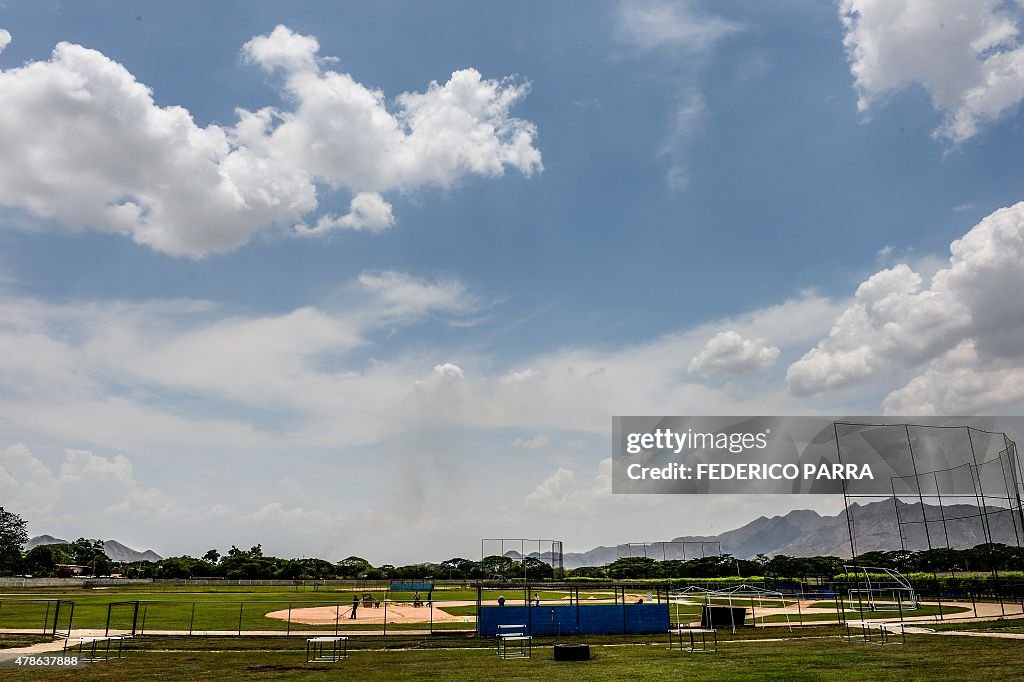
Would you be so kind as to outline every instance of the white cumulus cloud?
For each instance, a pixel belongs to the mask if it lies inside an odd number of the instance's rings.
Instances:
[[[0,204],[20,208],[70,230],[93,230],[129,235],[136,241],[168,254],[195,257],[236,249],[260,232],[299,225],[299,234],[321,234],[340,228],[379,231],[395,224],[392,208],[381,193],[431,186],[450,188],[468,175],[499,176],[509,167],[528,175],[543,169],[534,124],[511,116],[510,109],[528,93],[529,83],[519,79],[487,80],[472,68],[455,71],[446,83],[431,82],[424,91],[401,93],[390,104],[383,93],[329,67],[331,60],[319,57],[317,40],[278,26],[269,34],[251,39],[242,49],[244,59],[274,74],[289,108],[238,109],[234,125],[198,125],[184,107],[156,105],[151,89],[136,80],[127,68],[95,50],[65,42],[59,43],[48,60],[30,62],[0,73]],[[306,228],[305,219],[321,209],[323,188],[351,194],[349,212],[339,217],[326,212]]]
[[[11,34],[7,30],[0,28],[0,53],[12,42],[12,38]]]
[[[962,238],[951,243],[949,261],[927,280],[904,263],[878,272],[859,286],[852,304],[837,318],[828,336],[788,368],[787,379],[790,390],[801,396],[860,383],[873,378],[911,370],[939,360],[924,375],[886,402],[887,408],[899,404],[922,404],[924,391],[933,397],[926,399],[946,403],[948,399],[937,397],[940,383],[927,378],[947,368],[958,368],[964,382],[971,368],[996,367],[1024,356],[1024,299],[1017,295],[1024,287],[1024,202],[991,213]]]
[[[351,200],[349,213],[342,216],[327,214],[320,217],[313,229],[301,224],[296,226],[296,231],[303,235],[318,235],[336,229],[346,229],[365,230],[374,232],[390,228],[394,223],[394,219],[391,205],[385,201],[380,194],[373,192],[360,192]]]
[[[890,393],[883,402],[884,413],[902,415],[935,414],[961,415],[966,414],[997,414],[1024,404],[1024,369],[1018,360],[996,359],[988,358],[979,353],[973,340],[966,340],[929,364],[925,370],[901,388]]]
[[[541,449],[550,444],[550,438],[544,434],[539,434],[532,438],[525,439],[523,438],[516,438],[513,442],[514,447],[533,450],[536,449]]]
[[[844,41],[859,97],[858,106],[864,112],[885,94],[915,84],[922,86],[929,94],[936,108],[945,114],[945,120],[935,132],[939,137],[959,142],[974,136],[981,125],[1007,115],[1024,99],[1024,45],[1019,38],[1024,6],[999,0],[842,0],[839,11],[846,31]]]
[[[60,522],[85,514],[109,520],[123,514],[130,514],[151,519],[178,520],[185,516],[194,517],[192,513],[176,504],[158,489],[145,487],[135,479],[130,461],[124,456],[103,457],[90,451],[66,449],[62,460],[55,466],[49,465],[40,459],[24,444],[17,443],[0,450],[0,491],[11,506],[21,509],[35,521],[44,518]]]
[[[252,38],[243,45],[242,54],[246,61],[256,64],[269,71],[280,69],[291,72],[302,71],[314,71],[317,67],[317,57],[320,47],[316,37],[300,35],[279,24],[271,33]]]
[[[748,339],[732,330],[717,334],[709,340],[691,362],[688,368],[689,372],[709,376],[717,374],[734,375],[763,370],[773,366],[781,351],[778,347],[770,346],[762,339]]]

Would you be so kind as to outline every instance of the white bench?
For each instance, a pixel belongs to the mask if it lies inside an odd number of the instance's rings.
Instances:
[[[306,639],[306,662],[337,662],[343,660],[347,657],[347,643],[348,637],[340,636],[320,636]]]
[[[113,636],[89,636],[66,639],[64,643],[64,654],[68,656],[69,642],[77,642],[77,646],[71,646],[71,652],[73,656],[76,648],[79,661],[92,662],[107,660],[113,658],[120,658],[123,650],[123,636],[117,635]],[[115,652],[111,652],[111,645],[114,641],[118,644]]]
[[[669,630],[669,649],[674,650],[686,651],[691,653],[700,652],[713,653],[717,652],[717,630],[712,628],[690,627],[677,627]],[[709,649],[706,639],[707,634],[713,634],[713,649]],[[683,636],[685,634],[689,636],[689,647],[685,647]],[[700,634],[701,644],[700,648],[696,646],[696,635]],[[677,637],[678,645],[673,647],[673,634]]]
[[[497,655],[503,659],[516,658],[532,658],[532,636],[528,634],[526,624],[516,625],[497,625]]]
[[[879,635],[878,643],[883,645],[890,643],[892,634],[899,634],[902,638],[902,644],[906,641],[903,622],[889,622],[879,621],[847,620],[845,623],[847,631],[847,640],[852,642],[851,628],[860,628],[862,632],[864,642],[872,642],[871,636],[872,630],[877,630]]]

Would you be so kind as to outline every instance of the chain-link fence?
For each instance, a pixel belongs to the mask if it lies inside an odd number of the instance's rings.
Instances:
[[[105,623],[99,625],[107,635],[325,635],[355,632],[362,634],[433,634],[437,632],[474,632],[476,625],[476,604],[470,599],[438,601],[426,596],[412,599],[384,599],[367,592],[350,600],[324,601],[243,600],[239,601],[207,600],[144,600],[109,603]],[[80,619],[75,627],[90,627]]]

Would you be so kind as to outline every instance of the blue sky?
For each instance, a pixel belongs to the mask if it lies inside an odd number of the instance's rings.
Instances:
[[[835,500],[743,498],[713,501],[709,519],[689,513],[704,501],[611,496],[605,467],[613,414],[1011,414],[1020,410],[1024,310],[1007,295],[1022,283],[1021,117],[1024,77],[1020,3],[985,0],[800,2],[344,3],[42,3],[5,0],[0,10],[0,257],[0,489],[37,533],[112,537],[169,554],[260,542],[273,553],[399,562],[473,555],[479,536],[557,534],[570,550],[631,540],[639,521],[651,540],[723,530],[765,513],[806,506],[835,511]],[[80,497],[82,479],[106,492],[102,503]]]

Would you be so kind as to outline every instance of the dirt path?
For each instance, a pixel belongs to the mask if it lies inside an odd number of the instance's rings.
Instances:
[[[25,647],[0,649],[0,661],[5,661],[12,660],[20,656],[31,655],[35,655],[63,651],[64,647],[64,639],[57,639],[50,642],[43,642]]]

